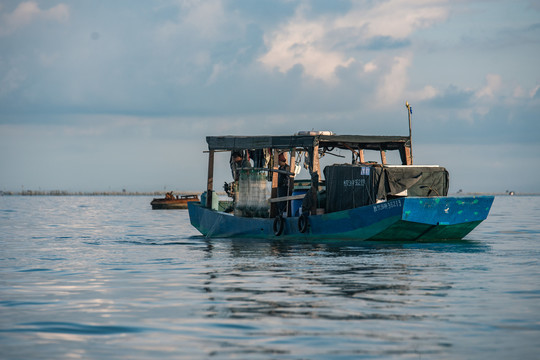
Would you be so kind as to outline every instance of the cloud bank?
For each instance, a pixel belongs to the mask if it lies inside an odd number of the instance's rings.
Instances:
[[[293,133],[303,129],[329,129],[339,133],[404,134],[408,132],[404,102],[413,103],[415,142],[434,146],[524,144],[538,146],[536,134],[540,133],[540,75],[536,61],[540,54],[539,8],[530,2],[393,0],[367,1],[243,0],[173,1],[163,0],[155,2],[121,1],[98,5],[91,1],[11,2],[0,6],[0,127],[5,150],[17,161],[2,161],[2,175],[0,182],[11,185],[27,181],[28,175],[16,177],[15,163],[34,164],[33,156],[40,150],[29,145],[34,153],[21,147],[23,130],[34,137],[33,145],[45,140],[37,134],[47,129],[50,137],[43,145],[51,155],[42,161],[49,164],[69,153],[74,143],[95,144],[115,153],[114,145],[131,141],[161,149],[179,141],[192,146],[209,134]],[[91,144],[77,152],[79,158],[95,166]],[[121,177],[110,164],[111,177]]]

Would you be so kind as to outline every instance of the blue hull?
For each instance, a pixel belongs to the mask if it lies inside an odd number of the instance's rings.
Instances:
[[[208,209],[195,202],[190,202],[188,207],[191,224],[207,238],[254,238],[277,239],[350,240],[426,240],[462,239],[487,217],[494,199],[493,195],[478,197],[432,197],[426,198],[412,197],[397,199],[381,203],[328,214],[309,216],[309,225],[305,233],[300,232],[298,225],[298,217],[285,218],[283,232],[278,237],[274,233],[274,218],[244,218]]]

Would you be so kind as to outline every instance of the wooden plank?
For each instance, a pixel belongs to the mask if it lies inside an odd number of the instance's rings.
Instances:
[[[380,151],[381,158],[381,162],[383,165],[387,164],[386,156],[386,152],[383,150]]]
[[[207,208],[211,208],[212,204],[213,185],[214,169],[214,150],[210,150],[209,154],[208,167],[207,189],[206,204]]]
[[[288,201],[292,200],[303,199],[305,196],[305,194],[300,194],[298,195],[293,195],[281,197],[278,197],[270,199],[270,203],[275,203],[283,201]]]

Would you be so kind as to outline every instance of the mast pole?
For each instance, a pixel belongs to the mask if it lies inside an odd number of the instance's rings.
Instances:
[[[406,106],[408,114],[409,133],[410,152],[411,165],[413,163],[413,159],[412,142],[412,129],[411,122],[412,106],[406,100]]]

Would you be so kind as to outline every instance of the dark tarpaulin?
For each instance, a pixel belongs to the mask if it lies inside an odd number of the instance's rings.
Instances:
[[[377,168],[370,166],[364,166],[345,164],[337,164],[325,167],[324,171],[326,187],[326,207],[325,211],[328,213],[350,209],[375,203],[377,198],[377,192],[379,185],[381,172],[374,171]]]
[[[438,196],[447,196],[450,176],[445,168],[436,166],[395,166],[390,167],[339,164],[325,167],[324,172],[326,183],[326,213],[350,209],[375,203],[379,200],[385,200],[398,196],[419,196],[423,197]]]

